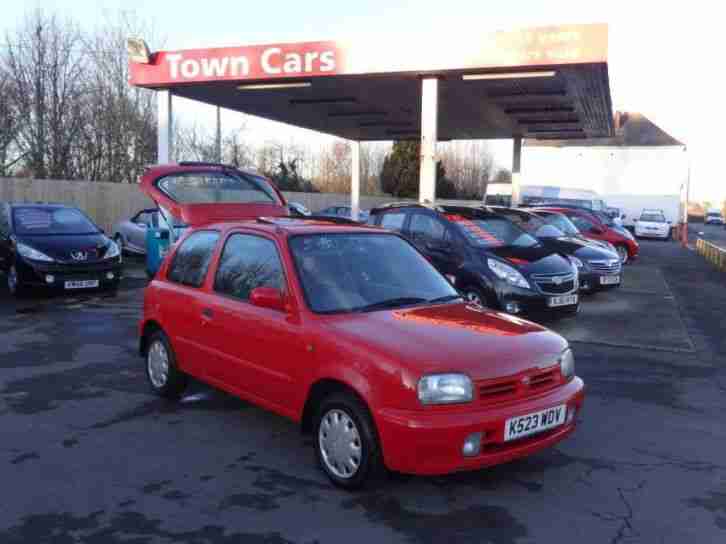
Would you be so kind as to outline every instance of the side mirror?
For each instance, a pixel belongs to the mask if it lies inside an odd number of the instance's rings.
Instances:
[[[268,287],[257,287],[250,292],[250,303],[256,306],[279,311],[285,311],[286,307],[285,301],[282,292],[276,289]]]

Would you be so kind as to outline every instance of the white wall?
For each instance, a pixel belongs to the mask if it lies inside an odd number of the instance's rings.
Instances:
[[[522,158],[522,184],[527,185],[544,185],[593,190],[602,195],[630,194],[643,195],[681,195],[681,186],[687,182],[688,166],[687,154],[681,146],[645,147],[524,147]]]

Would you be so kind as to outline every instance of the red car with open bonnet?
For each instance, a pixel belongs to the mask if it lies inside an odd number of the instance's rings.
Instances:
[[[152,389],[165,397],[180,397],[189,375],[299,422],[305,431],[314,433],[314,446],[321,468],[337,486],[357,488],[385,469],[416,474],[438,474],[481,468],[526,456],[557,443],[573,431],[584,396],[584,383],[575,374],[573,354],[564,338],[533,323],[467,303],[453,287],[408,241],[394,233],[337,219],[289,218],[274,189],[231,169],[213,168],[194,176],[175,170],[149,170],[142,180],[142,189],[160,205],[181,215],[190,228],[172,248],[145,293],[140,345]],[[221,222],[211,203],[222,203],[226,214],[237,207],[240,218],[267,208],[266,217]]]

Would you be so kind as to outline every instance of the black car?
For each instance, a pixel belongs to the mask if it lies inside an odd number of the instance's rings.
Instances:
[[[420,205],[396,204],[373,209],[371,223],[402,233],[471,301],[513,314],[528,313],[577,313],[579,306],[577,268],[568,258],[546,247],[535,238],[504,217],[483,209],[452,206],[439,206],[431,208]]]
[[[546,218],[525,210],[519,209],[499,207],[489,207],[493,212],[506,217],[527,232],[535,237],[546,247],[551,250],[568,256],[578,268],[580,291],[591,292],[620,287],[622,275],[620,258],[616,252],[608,250],[581,237],[575,227],[571,227],[575,232],[569,229],[567,224],[568,220],[562,215],[551,215]]]
[[[109,238],[82,212],[74,207],[52,204],[30,204],[0,203],[0,271],[5,272],[9,292],[18,297],[33,287],[72,291],[101,288],[117,289],[122,271],[122,259],[119,246]]]

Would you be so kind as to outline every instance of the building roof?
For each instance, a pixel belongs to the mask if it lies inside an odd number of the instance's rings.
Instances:
[[[568,25],[472,35],[462,33],[417,42],[402,36],[390,39],[373,34],[364,42],[321,41],[158,52],[130,57],[130,84],[146,88],[170,90],[175,95],[352,140],[395,140],[420,138],[421,116],[421,77],[439,78],[438,111],[438,140],[523,137],[530,138],[607,137],[613,134],[612,110],[607,63],[607,24]]]
[[[638,112],[623,112],[617,111],[614,116],[614,136],[603,138],[576,139],[564,140],[557,139],[548,141],[541,141],[526,139],[524,145],[531,147],[581,147],[604,146],[628,147],[665,146],[683,146],[684,144],[667,133],[655,124],[643,114]]]

